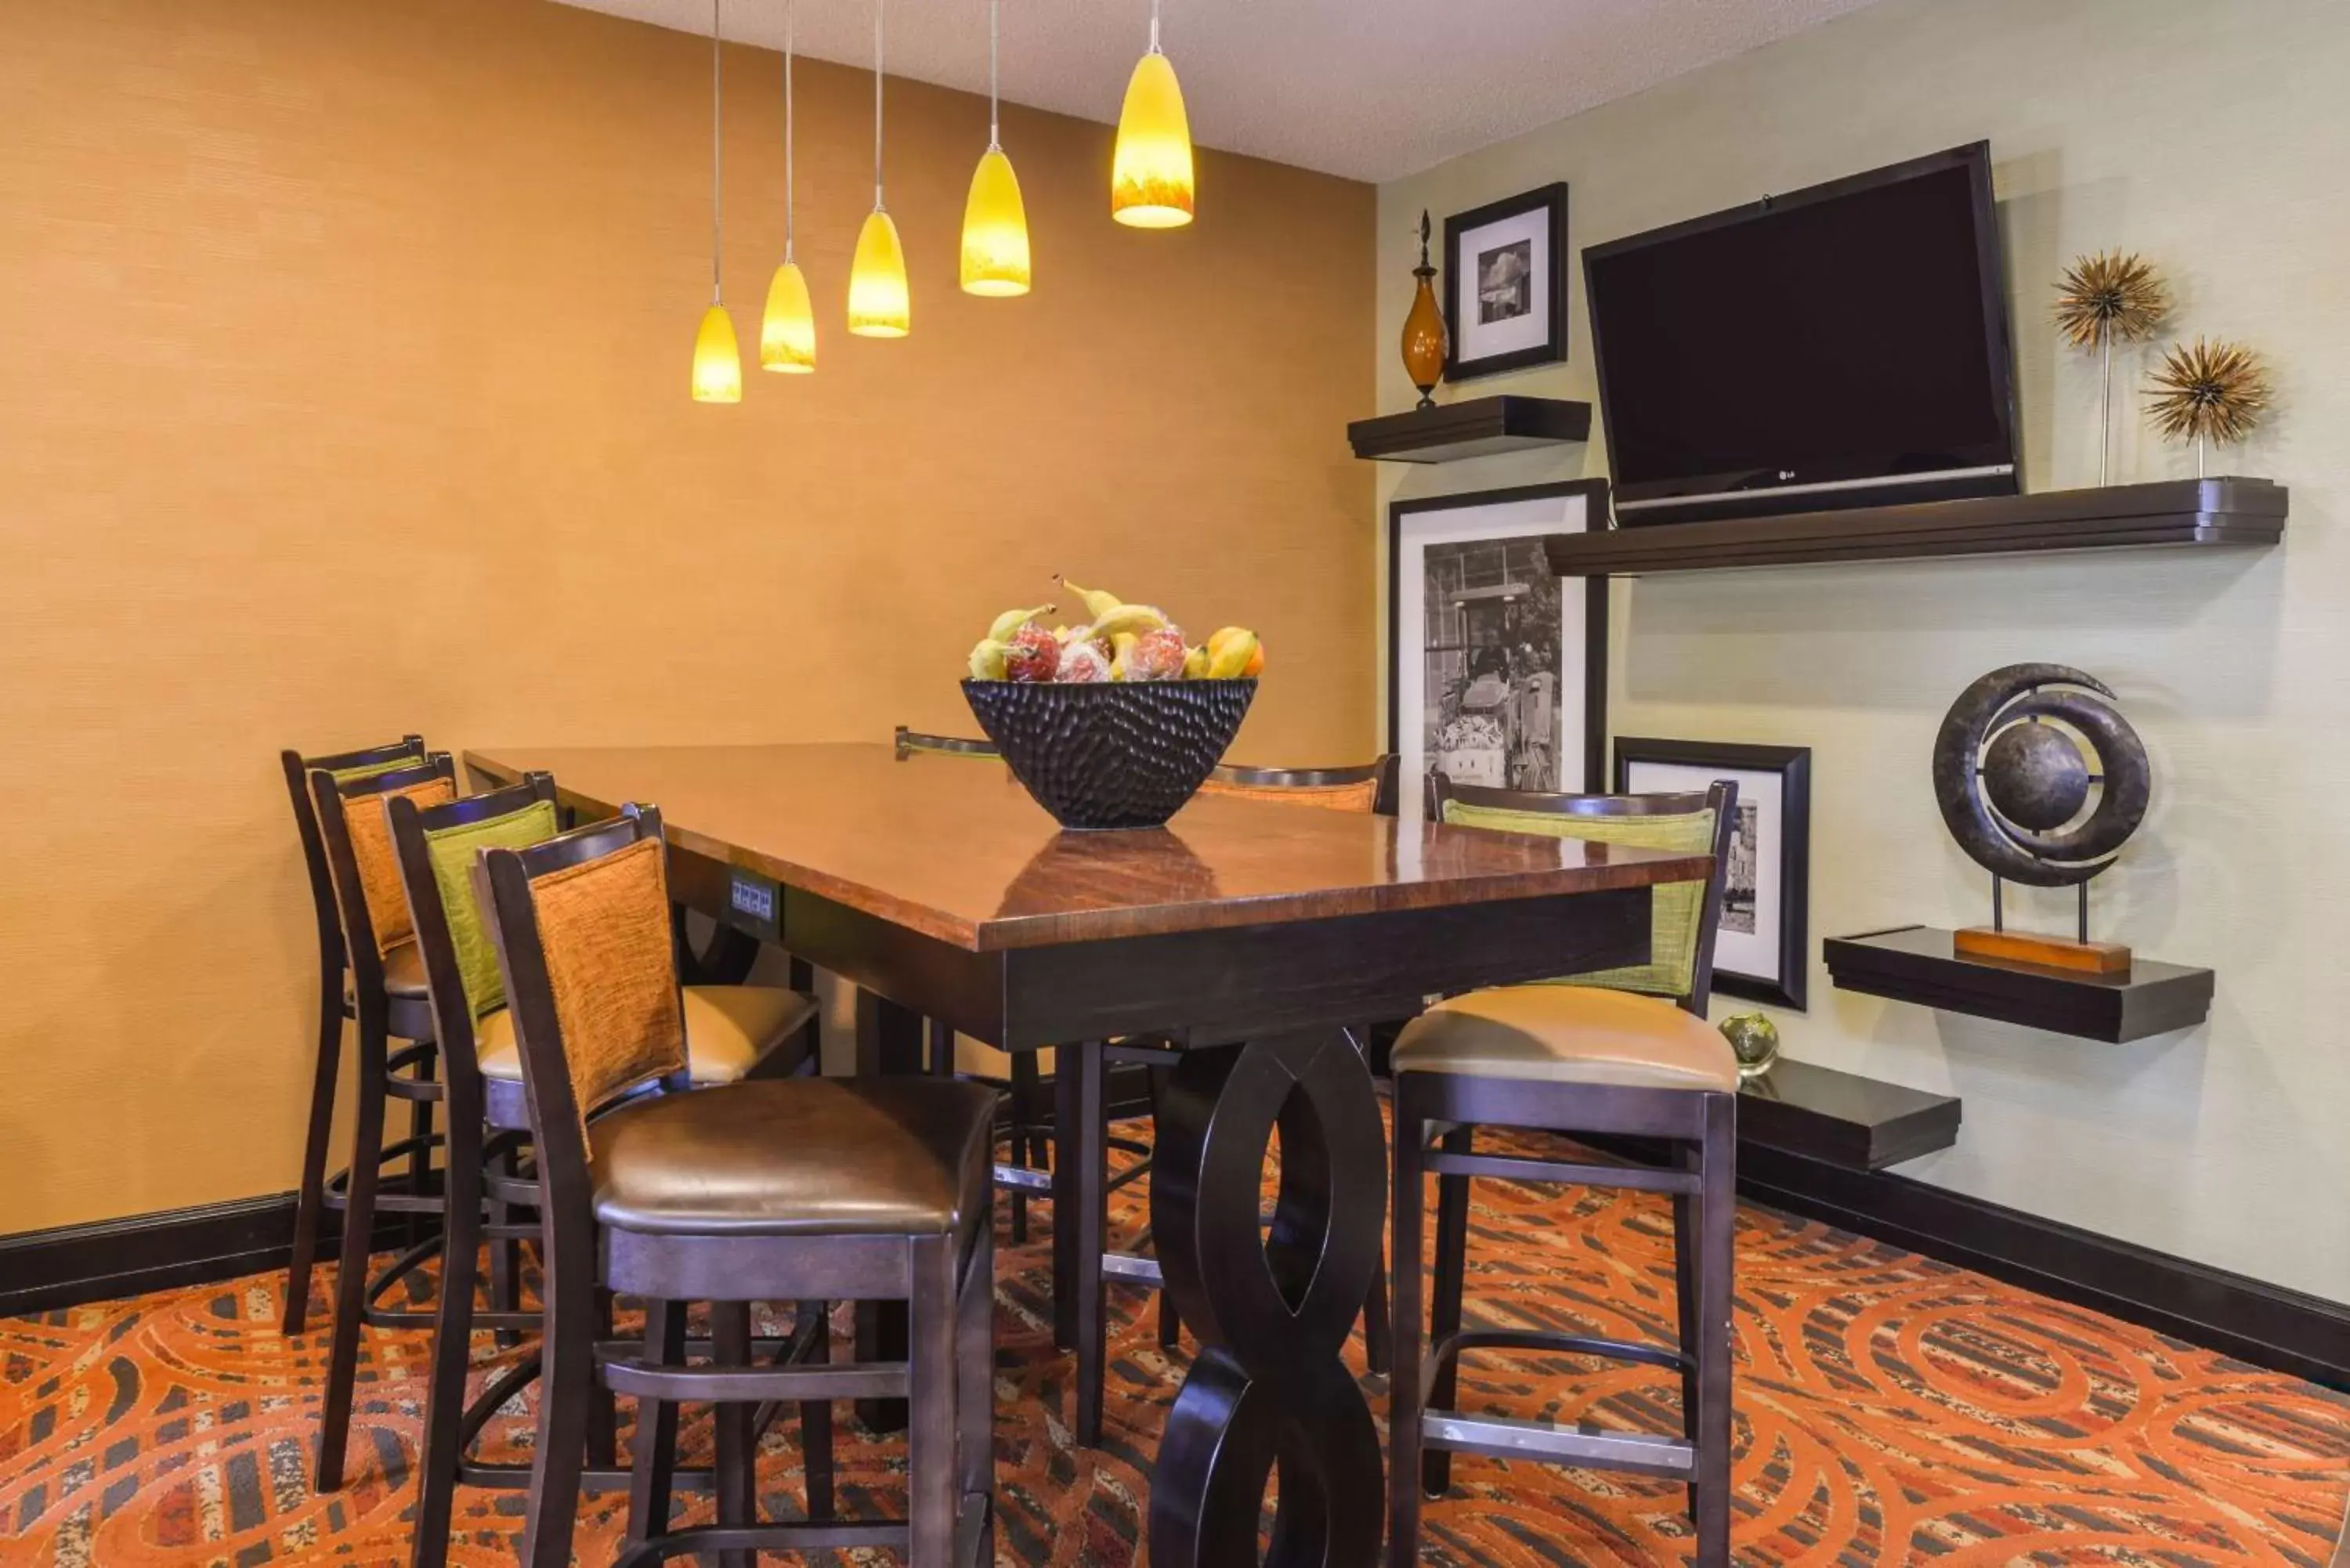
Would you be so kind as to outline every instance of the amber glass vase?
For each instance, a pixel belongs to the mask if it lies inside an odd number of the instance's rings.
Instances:
[[[1421,395],[1419,408],[1433,407],[1432,390],[1440,379],[1446,357],[1446,327],[1432,285],[1437,270],[1424,263],[1414,271],[1419,286],[1403,329],[1401,344],[1403,359],[1409,378]]]

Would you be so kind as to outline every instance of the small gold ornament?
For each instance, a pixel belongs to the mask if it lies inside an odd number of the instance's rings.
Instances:
[[[2190,344],[2174,344],[2147,389],[2155,396],[2148,411],[2156,431],[2167,440],[2192,439],[2196,442],[2199,477],[2204,472],[2207,443],[2239,444],[2256,429],[2273,399],[2268,369],[2253,351],[2239,344],[2209,341],[2199,337]]]
[[[2074,348],[2095,349],[2100,356],[2100,487],[2108,482],[2112,425],[2112,359],[2115,342],[2135,343],[2147,339],[2158,329],[2171,307],[2168,287],[2151,265],[2136,254],[2101,252],[2076,259],[2066,270],[2058,286],[2054,319],[2061,334]]]
[[[2054,321],[2073,348],[2104,348],[2114,342],[2140,342],[2158,332],[2171,307],[2168,286],[2149,263],[2135,254],[2102,252],[2074,260],[2059,283]]]

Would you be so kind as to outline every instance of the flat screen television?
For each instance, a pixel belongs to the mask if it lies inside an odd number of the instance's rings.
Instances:
[[[1626,525],[2016,492],[2018,472],[2012,355],[1987,141],[1977,143],[1586,249],[1583,261],[1617,520]]]

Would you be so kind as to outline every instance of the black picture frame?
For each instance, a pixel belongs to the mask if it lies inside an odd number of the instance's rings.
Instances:
[[[1448,328],[1444,379],[1456,382],[1567,359],[1570,265],[1567,252],[1569,186],[1558,182],[1445,218],[1442,301]],[[1463,240],[1499,223],[1535,212],[1545,212],[1549,265],[1535,280],[1536,296],[1547,316],[1545,340],[1538,346],[1463,358],[1464,278],[1460,254]]]
[[[1584,502],[1586,531],[1607,527],[1609,483],[1604,477],[1461,493],[1390,503],[1386,545],[1388,588],[1386,751],[1400,758],[1406,750],[1400,711],[1402,583],[1399,569],[1406,521],[1415,515],[1518,502],[1580,497]],[[1609,620],[1609,579],[1603,576],[1580,579],[1560,578],[1562,595],[1575,592],[1580,580],[1584,611],[1581,762],[1585,790],[1596,790],[1607,774]]]
[[[1739,971],[1717,950],[1713,988],[1719,992],[1807,1012],[1810,776],[1811,751],[1805,747],[1618,736],[1614,744],[1613,787],[1617,794],[1631,792],[1630,773],[1636,763],[1723,770],[1723,775],[1772,773],[1779,778],[1782,807],[1778,872],[1779,901],[1776,978]]]

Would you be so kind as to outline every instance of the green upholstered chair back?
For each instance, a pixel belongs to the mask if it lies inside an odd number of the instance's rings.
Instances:
[[[1713,951],[1721,903],[1728,833],[1735,815],[1736,784],[1720,780],[1704,794],[1573,795],[1455,785],[1440,773],[1430,775],[1430,815],[1449,825],[1713,856],[1713,872],[1707,881],[1663,885],[1654,888],[1650,961],[1645,964],[1556,977],[1555,982],[1634,992],[1668,998],[1702,1017],[1710,996]]]
[[[552,839],[560,830],[553,779],[536,772],[510,786],[427,808],[404,800],[388,804],[389,830],[432,1004],[436,1033],[453,1075],[476,1073],[473,1027],[479,1018],[506,1004],[503,981],[477,890],[473,869],[480,851],[489,848],[523,848]]]

